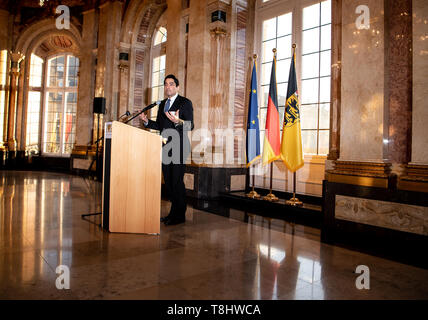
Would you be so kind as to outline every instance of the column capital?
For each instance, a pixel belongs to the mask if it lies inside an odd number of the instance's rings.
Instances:
[[[211,36],[218,37],[223,37],[227,35],[227,31],[224,29],[220,27],[216,27],[210,30],[210,32]]]
[[[14,52],[10,51],[11,61],[14,63],[20,63],[25,57],[25,55],[18,51],[19,52]]]
[[[22,53],[18,52],[12,52],[11,50],[10,54],[11,58],[11,67],[10,74],[11,74],[16,77],[17,77],[20,75],[19,68],[19,64],[25,57]]]

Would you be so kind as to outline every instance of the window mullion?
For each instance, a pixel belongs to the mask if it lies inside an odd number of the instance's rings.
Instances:
[[[319,9],[319,19],[320,23],[319,30],[319,43],[318,56],[319,60],[318,79],[318,94],[317,113],[317,155],[319,155],[319,142],[320,134],[319,130],[320,114],[320,102],[321,96],[320,98],[320,93],[321,87],[320,89],[321,83],[321,54],[320,49],[321,51],[321,4],[320,2]]]
[[[62,111],[62,117],[61,115],[62,120],[60,128],[60,156],[62,157],[64,154],[64,145],[65,125],[65,110],[67,94],[67,89],[66,85],[68,69],[68,55],[64,55],[64,66],[63,81],[62,94],[63,92]]]

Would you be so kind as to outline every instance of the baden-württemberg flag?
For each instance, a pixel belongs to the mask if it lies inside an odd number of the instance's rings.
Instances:
[[[301,129],[299,107],[297,83],[295,67],[295,52],[294,52],[292,61],[290,67],[286,103],[284,116],[282,137],[281,146],[281,157],[288,169],[293,173],[304,165],[302,149]]]
[[[254,62],[252,73],[251,82],[251,89],[249,97],[249,105],[247,125],[246,150],[246,156],[247,168],[256,161],[256,160],[260,158],[260,136],[259,125],[258,108],[257,85],[256,62]]]
[[[276,73],[276,54],[274,54],[272,65],[268,102],[267,112],[266,119],[265,134],[263,148],[263,165],[270,163],[280,157],[280,139],[279,114],[277,94]]]

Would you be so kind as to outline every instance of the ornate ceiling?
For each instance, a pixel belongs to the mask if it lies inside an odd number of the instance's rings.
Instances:
[[[110,0],[2,0],[0,3],[0,9],[4,9],[9,11],[13,14],[19,14],[22,10],[27,9],[31,9],[36,10],[36,12],[46,11],[50,12],[54,9],[59,5],[65,5],[72,9],[74,8],[79,10],[73,10],[76,11],[82,11],[92,9]],[[115,1],[127,2],[131,0],[117,0]]]
[[[48,38],[41,43],[38,48],[36,48],[35,52],[38,56],[43,57],[47,56],[53,53],[64,52],[78,52],[78,48],[76,44],[72,40],[72,39],[66,36],[62,35],[55,35]]]

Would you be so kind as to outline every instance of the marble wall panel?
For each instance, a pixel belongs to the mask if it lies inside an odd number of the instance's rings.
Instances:
[[[143,105],[143,88],[144,66],[144,62],[145,52],[142,50],[136,50],[135,59],[135,67],[134,90],[134,110],[141,108]]]
[[[87,170],[90,168],[92,161],[93,160],[79,159],[73,159],[73,169],[78,169]],[[95,165],[92,167],[95,168]]]
[[[8,29],[9,16],[9,12],[5,10],[0,10],[0,50],[7,49],[8,45],[8,35],[9,27]]]
[[[383,160],[383,120],[384,96],[384,0],[369,0],[364,4],[370,9],[370,29],[357,29],[356,22],[358,16],[355,12],[358,3],[352,0],[343,0],[342,5],[342,46],[341,103],[340,148],[340,160]]]
[[[245,188],[245,182],[246,176],[244,175],[231,175],[230,187],[230,191],[235,191],[244,190]]]
[[[248,9],[239,5],[236,8],[237,21],[236,32],[236,45],[235,74],[234,111],[233,109],[234,115],[233,122],[234,128],[246,129],[246,121],[245,117],[246,113],[246,109],[245,105],[246,99],[246,85],[247,83],[246,70],[248,70],[248,59],[246,55],[246,41],[247,19]],[[238,141],[235,141],[234,150],[236,159],[238,156]]]
[[[411,162],[421,164],[428,164],[428,132],[427,128],[428,118],[428,104],[427,100],[428,94],[428,83],[427,79],[428,75],[428,1],[424,0],[413,0],[413,5],[412,9],[413,13],[413,95],[412,118],[412,151]]]
[[[134,90],[133,95],[132,111],[136,111],[145,105],[147,98],[145,95],[145,85],[149,85],[145,79],[149,77],[150,71],[145,69],[150,65],[149,61],[146,61],[148,56],[147,50],[150,46],[150,42],[152,38],[149,29],[152,22],[157,13],[158,9],[154,6],[149,6],[144,12],[140,25],[136,42],[138,46],[135,50],[134,58],[135,67],[132,81]],[[137,124],[139,120],[134,120],[132,124]]]
[[[423,235],[428,235],[428,207],[417,206],[397,203],[338,195],[336,195],[335,210],[335,218],[374,226],[392,229],[407,232]]]
[[[185,173],[184,176],[184,180],[185,188],[189,190],[194,190],[194,174]]]

